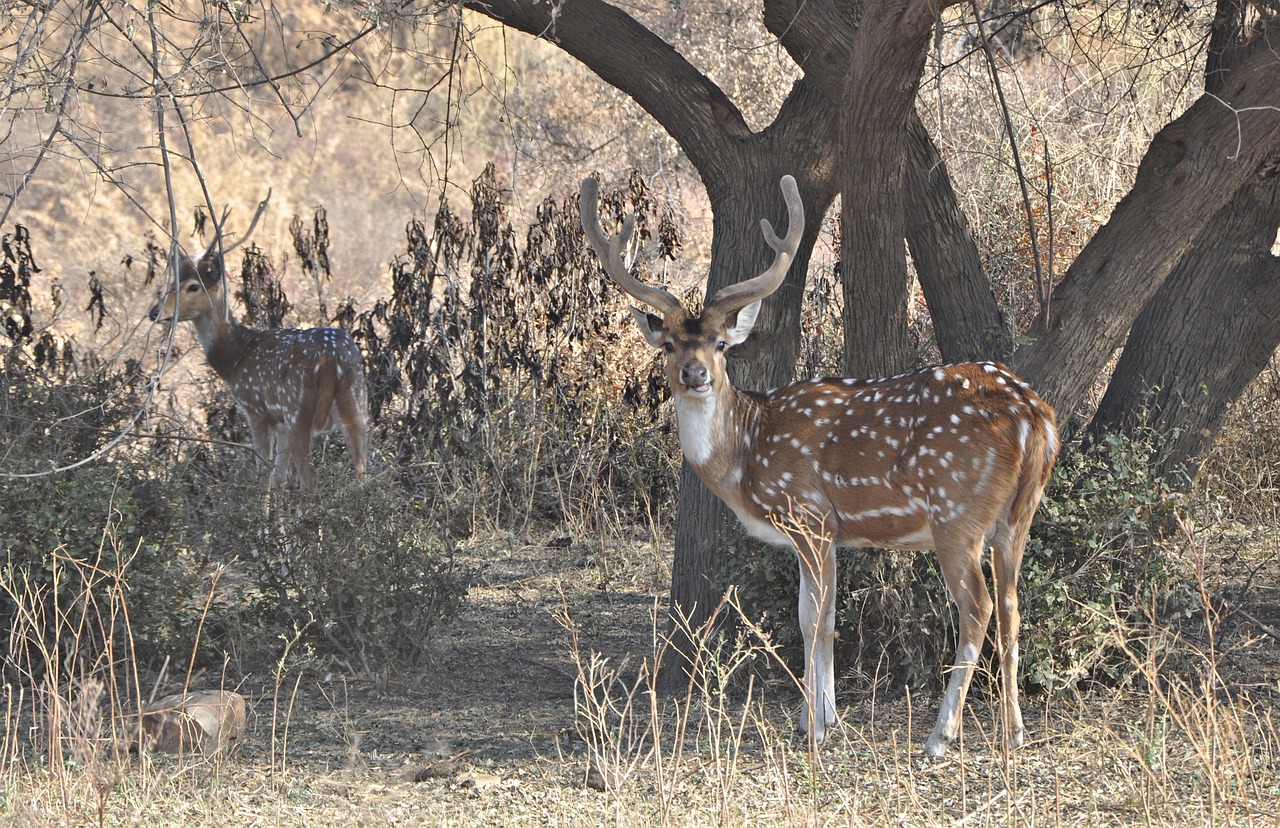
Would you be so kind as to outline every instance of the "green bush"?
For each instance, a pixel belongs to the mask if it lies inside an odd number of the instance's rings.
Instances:
[[[1056,465],[1028,545],[1020,594],[1025,627],[1021,645],[1024,681],[1049,688],[1071,686],[1085,678],[1116,679],[1133,665],[1116,647],[1129,627],[1165,614],[1168,602],[1177,597],[1178,566],[1165,540],[1184,497],[1151,471],[1156,442],[1152,437],[1132,439],[1110,433],[1089,451],[1066,451]]]

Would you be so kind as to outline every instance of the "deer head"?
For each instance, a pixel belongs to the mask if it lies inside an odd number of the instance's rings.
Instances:
[[[632,307],[632,314],[647,342],[666,352],[668,381],[673,392],[693,398],[708,396],[727,386],[725,352],[746,340],[757,319],[763,299],[779,289],[795,256],[804,230],[804,213],[795,178],[787,174],[781,178],[780,185],[789,216],[786,236],[780,239],[767,219],[760,220],[764,240],[775,252],[774,262],[761,274],[719,290],[698,316],[691,314],[675,296],[663,289],[643,283],[631,275],[622,258],[634,231],[634,215],[627,218],[620,233],[612,238],[603,232],[598,213],[598,185],[593,177],[582,181],[580,211],[585,233],[610,279],[630,296],[658,311],[657,315]]]
[[[193,321],[215,311],[225,309],[225,254],[245,243],[251,236],[271,197],[271,189],[259,204],[247,230],[235,243],[223,244],[223,232],[231,208],[224,209],[221,220],[215,223],[214,236],[204,251],[193,258],[180,249],[177,253],[175,283],[150,310],[148,316],[152,321],[165,322]]]

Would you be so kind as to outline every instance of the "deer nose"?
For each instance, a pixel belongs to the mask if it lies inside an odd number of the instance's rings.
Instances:
[[[157,320],[159,314],[159,310],[158,306],[153,306],[149,311],[147,315],[149,319],[153,322]]]
[[[708,372],[705,366],[697,362],[692,362],[682,366],[680,370],[680,380],[686,387],[704,391],[710,384]]]

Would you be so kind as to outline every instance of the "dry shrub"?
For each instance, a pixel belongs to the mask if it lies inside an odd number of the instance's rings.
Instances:
[[[652,353],[637,356],[620,293],[603,276],[583,241],[575,199],[545,199],[519,245],[492,166],[472,184],[470,217],[460,216],[443,202],[430,229],[415,220],[406,227],[408,250],[392,267],[392,296],[359,315],[348,305],[339,313],[367,354],[371,409],[378,439],[404,485],[417,492],[443,482],[485,528],[522,528],[532,522],[568,523],[590,533],[599,525],[646,523],[653,511],[672,500],[671,440],[654,442],[655,432],[668,432],[660,411],[666,390]],[[680,245],[670,214],[653,203],[640,176],[633,175],[627,190],[607,195],[605,208],[620,214],[624,202],[640,215],[639,238],[654,238],[668,256]]]
[[[1238,520],[1250,525],[1273,526],[1277,525],[1276,494],[1280,489],[1277,471],[1280,467],[1280,388],[1280,362],[1273,356],[1265,370],[1249,385],[1229,411],[1197,477],[1196,490],[1202,498],[1213,503],[1217,514],[1228,520]]]
[[[426,662],[434,632],[455,615],[466,595],[470,576],[456,562],[454,544],[421,500],[408,497],[384,479],[357,487],[328,475],[304,493],[282,489],[260,499],[257,480],[231,487],[204,511],[205,543],[230,566],[230,576],[214,610],[215,642],[236,653],[248,667],[270,659],[291,630],[306,630],[304,640],[317,654],[337,657],[352,670],[367,674],[409,674]]]
[[[0,297],[10,344],[0,370],[0,445],[4,446],[6,475],[0,476],[0,565],[9,586],[20,583],[28,606],[22,608],[12,587],[0,592],[0,628],[21,632],[2,657],[7,674],[43,675],[49,658],[62,655],[55,624],[24,628],[19,619],[23,611],[43,619],[55,619],[71,600],[89,600],[93,591],[127,591],[131,597],[132,644],[143,661],[160,659],[175,647],[190,647],[183,634],[196,609],[185,601],[196,575],[177,552],[181,509],[153,473],[152,459],[145,448],[120,441],[134,426],[147,389],[135,366],[100,365],[75,353],[70,341],[31,321],[30,278],[39,273],[27,234],[21,229],[4,239],[4,261],[0,263]]]

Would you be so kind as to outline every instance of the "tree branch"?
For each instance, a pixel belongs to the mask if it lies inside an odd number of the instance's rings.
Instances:
[[[466,0],[466,6],[503,24],[554,43],[615,88],[632,98],[664,128],[680,145],[705,178],[731,175],[737,163],[736,142],[753,135],[742,114],[723,92],[671,46],[625,12],[600,0],[564,0],[560,4],[533,0]]]

